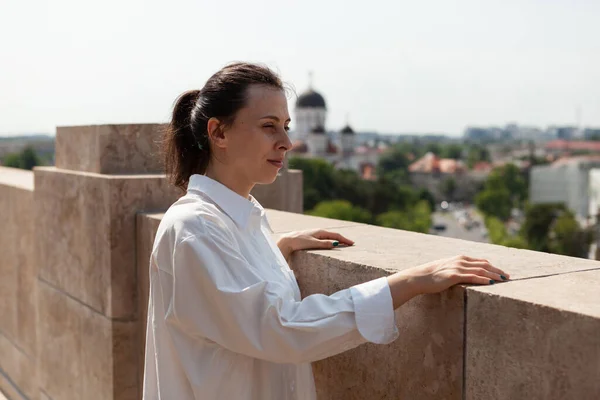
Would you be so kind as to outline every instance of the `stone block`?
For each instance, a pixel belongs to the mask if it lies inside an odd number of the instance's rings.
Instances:
[[[267,209],[267,217],[272,228],[275,233],[284,233],[292,231],[316,229],[335,229],[343,227],[358,227],[364,225],[355,222],[338,220],[312,216],[270,209]]]
[[[313,363],[318,399],[364,399],[368,398],[387,399],[460,399],[462,394],[463,313],[464,289],[457,287],[443,293],[414,298],[396,311],[396,320],[400,335],[396,341],[388,345],[365,344],[354,349],[330,358]],[[387,275],[389,271],[322,255],[325,252],[300,252],[292,258],[292,267],[296,273],[303,297],[315,293],[331,294],[354,285]],[[378,255],[372,255],[375,263]]]
[[[6,167],[0,166],[0,186],[13,187],[33,191],[34,187],[34,179],[33,172],[31,171],[15,168]]]
[[[6,210],[0,214],[0,225],[3,229],[0,233],[0,248],[2,252],[0,259],[0,300],[0,331],[20,346],[28,348],[28,354],[34,354],[34,336],[31,316],[35,314],[34,301],[35,273],[33,269],[32,253],[33,249],[32,231],[33,223],[32,206],[33,194],[32,190],[20,187],[0,184],[0,210]]]
[[[85,306],[73,300],[63,293],[40,281],[37,289],[39,298],[38,307],[39,311],[38,320],[38,374],[40,387],[51,399],[72,400],[80,400],[82,391],[82,373],[81,356],[83,339],[81,335],[81,315]]]
[[[302,209],[303,188],[302,185],[302,171],[296,170],[282,170],[273,184],[263,185],[256,185],[250,193],[260,202],[263,207],[277,210],[301,213]]]
[[[121,174],[158,173],[162,172],[158,145],[164,125],[156,124],[131,124],[127,125],[107,125],[58,127],[56,138],[56,168],[105,174]]]
[[[137,237],[136,235],[137,267],[138,315],[137,314],[138,328],[138,339],[136,344],[138,352],[138,382],[143,383],[143,379],[145,356],[145,346],[146,334],[147,314],[149,295],[149,272],[150,258],[152,251],[155,236],[163,214],[144,214],[142,213],[137,215]]]
[[[163,175],[104,175],[69,171],[52,168],[36,169],[36,219],[39,223],[38,240],[38,256],[41,278],[107,316],[113,318],[134,318],[136,304],[135,227],[135,216],[138,211],[147,210],[166,209],[178,196],[176,189],[169,186]]]
[[[469,288],[467,292],[465,395],[466,400],[489,399],[505,400],[520,399],[538,400],[557,399],[600,399],[600,279],[600,269],[511,282],[490,287]]]
[[[600,262],[596,261],[505,247],[489,244],[473,242],[374,226],[370,225],[342,227],[335,230],[356,242],[352,247],[316,252],[342,260],[392,271],[401,270],[435,260],[451,257],[462,254],[478,258],[488,259],[493,264],[503,269],[510,274],[512,279],[530,278],[590,269],[600,268]]]
[[[39,398],[39,389],[38,385],[36,360],[31,356],[23,352],[23,350],[13,345],[11,349],[12,355],[9,359],[10,364],[5,372],[8,377],[13,388],[12,391],[16,392],[16,399],[20,398],[30,400],[35,400]],[[0,337],[0,341],[5,341],[5,337]],[[3,343],[0,347],[5,347]],[[3,362],[2,364],[8,364]]]
[[[287,185],[286,190],[287,204],[286,211],[302,214],[304,212],[303,195],[303,174],[301,170],[287,170]]]
[[[81,326],[81,377],[82,399],[97,400],[111,399],[118,400],[138,400],[138,376],[136,322],[124,322],[111,320],[83,306],[80,310]]]
[[[14,238],[16,254],[14,261],[17,269],[17,305],[16,309],[17,315],[18,332],[17,343],[28,356],[34,357],[36,353],[36,324],[37,302],[37,271],[34,253],[35,247],[33,190],[19,190],[14,193],[16,197],[12,208],[18,232]]]
[[[40,328],[39,361],[40,384],[44,393],[52,399],[72,399],[101,400],[105,399],[134,400],[139,398],[137,377],[138,373],[136,338],[136,322],[124,322],[112,320],[69,297],[41,281],[40,286],[40,311],[39,324]]]
[[[52,168],[40,168],[35,170],[35,196],[36,220],[38,224],[37,237],[37,251],[36,255],[40,278],[63,291],[98,310],[108,311],[111,273],[110,256],[110,180],[105,176],[96,174],[80,173]]]

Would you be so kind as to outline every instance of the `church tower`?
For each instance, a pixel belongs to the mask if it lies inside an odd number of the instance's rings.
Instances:
[[[321,133],[325,136],[325,126],[327,109],[325,101],[322,95],[315,91],[312,86],[312,75],[311,73],[308,89],[299,96],[296,102],[295,111],[296,126],[294,139],[296,140],[308,142],[310,136],[316,132]],[[310,143],[309,148],[310,151]]]

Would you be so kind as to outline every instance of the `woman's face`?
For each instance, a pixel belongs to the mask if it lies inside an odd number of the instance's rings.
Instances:
[[[272,183],[276,179],[278,171],[282,168],[286,152],[291,149],[291,143],[287,133],[290,120],[285,93],[281,90],[264,85],[251,85],[247,90],[247,101],[246,106],[238,111],[232,124],[223,131],[224,138],[223,145],[219,146],[223,154],[223,163],[235,173],[236,177],[252,185]]]

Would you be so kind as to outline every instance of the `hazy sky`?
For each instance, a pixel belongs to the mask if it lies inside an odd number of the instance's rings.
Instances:
[[[354,129],[382,132],[432,132],[460,134],[466,125],[501,125],[513,121],[523,124],[574,124],[579,106],[583,125],[600,126],[600,0],[568,0],[358,1],[309,0],[293,2],[281,0],[224,1],[143,0],[0,0],[0,135],[21,132],[54,132],[57,125],[167,121],[174,99],[184,90],[201,87],[210,75],[228,62],[239,60],[260,61],[276,69],[300,94],[308,85],[308,71],[314,71],[314,87],[324,95],[329,109],[327,128],[338,129],[344,125],[347,114]]]

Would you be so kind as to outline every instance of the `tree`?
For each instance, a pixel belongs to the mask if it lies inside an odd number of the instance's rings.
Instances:
[[[499,188],[497,189],[487,189],[479,193],[476,197],[475,202],[478,209],[482,211],[485,215],[497,217],[499,219],[503,221],[507,220],[510,216],[511,210],[511,202],[510,193],[505,188]]]
[[[558,216],[566,211],[565,206],[561,204],[537,204],[526,207],[525,216],[525,220],[521,228],[521,234],[527,242],[532,250],[550,252],[548,237],[552,224]]]
[[[21,153],[21,168],[31,170],[36,166],[41,164],[40,160],[35,151],[32,147],[28,146]]]
[[[331,200],[335,198],[334,187],[335,189],[335,168],[328,162],[321,159],[309,159],[294,157],[290,159],[288,164],[290,169],[299,169],[303,171],[304,204],[306,209],[312,209],[319,202],[325,200]]]
[[[463,153],[463,146],[458,144],[449,144],[443,148],[440,155],[443,158],[458,159],[462,159]]]
[[[434,142],[429,142],[425,147],[425,152],[430,152],[438,156],[441,156],[443,151],[443,150],[442,146],[438,143]]]
[[[554,222],[549,233],[549,248],[551,252],[575,257],[587,258],[590,247],[593,240],[592,230],[582,229],[572,213],[567,211],[561,214]]]
[[[497,218],[488,215],[485,219],[485,224],[488,231],[489,237],[492,243],[508,247],[525,249],[529,248],[529,247],[526,241],[523,237],[519,235],[515,236],[509,236],[506,230],[504,223]]]
[[[455,179],[451,177],[449,177],[444,180],[441,184],[441,190],[444,195],[447,199],[452,200],[454,199],[454,194],[456,190],[457,186]]]
[[[379,215],[375,220],[378,225],[390,228],[400,229],[424,233],[428,233],[432,223],[431,210],[427,201],[421,199],[415,206],[408,210],[404,211],[389,211]]]
[[[362,208],[353,206],[350,202],[343,200],[334,200],[332,201],[324,201],[319,203],[313,210],[308,212],[309,215],[319,216],[321,217],[330,218],[363,223],[372,223],[372,216],[370,212]]]
[[[520,207],[528,197],[528,188],[526,180],[524,176],[521,172],[518,167],[513,164],[506,164],[508,165],[494,169],[487,178],[485,186],[487,190],[495,190],[499,188],[506,189],[511,195],[511,205],[514,207]]]
[[[435,210],[436,208],[436,202],[434,197],[432,193],[428,190],[423,188],[419,191],[418,195],[418,199],[421,200],[425,200],[429,204],[430,210]]]
[[[377,167],[377,177],[383,177],[390,173],[397,171],[407,171],[409,164],[407,154],[403,148],[399,146],[393,146],[384,153],[379,160]]]
[[[470,169],[478,162],[483,161],[489,162],[491,160],[489,152],[486,147],[479,145],[472,145],[468,152],[467,159],[467,164]]]
[[[3,165],[7,167],[17,168],[31,170],[36,166],[40,165],[41,161],[35,151],[31,146],[28,146],[19,153],[12,153],[6,155],[3,161]]]

